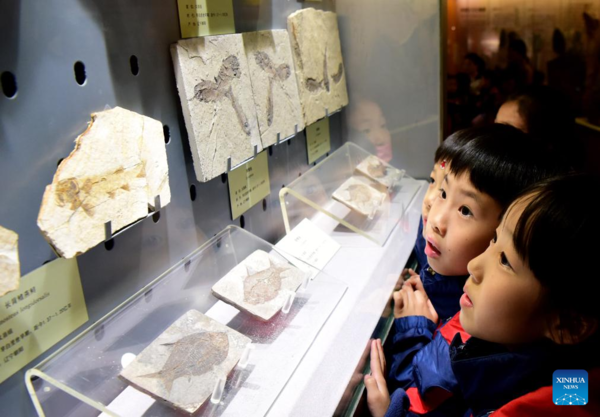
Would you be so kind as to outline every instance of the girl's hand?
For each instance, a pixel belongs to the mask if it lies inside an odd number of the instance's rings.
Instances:
[[[385,371],[385,357],[380,339],[371,341],[371,352],[370,357],[371,375],[365,375],[364,381],[367,391],[367,399],[368,407],[373,417],[384,417],[390,403],[390,397],[384,375]]]
[[[436,323],[438,322],[438,314],[428,298],[421,281],[419,277],[413,277],[405,283],[400,291],[394,293],[394,299],[395,303],[394,310],[394,317],[397,318],[411,316],[423,316]]]

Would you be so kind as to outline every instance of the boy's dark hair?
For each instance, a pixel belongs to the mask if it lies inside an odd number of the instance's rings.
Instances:
[[[527,205],[517,223],[513,237],[515,250],[534,275],[548,291],[551,307],[559,312],[560,329],[566,329],[577,334],[582,330],[582,315],[596,321],[600,320],[600,304],[597,299],[597,276],[594,269],[584,270],[572,267],[581,259],[582,254],[595,256],[599,250],[600,223],[597,219],[597,212],[590,208],[590,192],[600,190],[600,178],[583,174],[572,174],[544,181],[531,187],[522,193]]]
[[[449,163],[457,156],[462,147],[470,140],[474,138],[468,135],[452,135],[447,138],[440,144],[436,150],[434,159],[434,163],[445,161]]]
[[[539,147],[527,134],[512,126],[501,124],[465,129],[454,133],[451,137],[458,136],[468,140],[457,155],[453,158],[450,168],[450,172],[457,176],[467,173],[471,182],[476,189],[491,196],[499,204],[503,213],[516,196],[529,186],[541,180],[565,171],[561,166],[552,161],[544,150]]]

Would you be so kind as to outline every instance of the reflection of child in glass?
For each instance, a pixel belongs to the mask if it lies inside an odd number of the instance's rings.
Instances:
[[[539,154],[533,141],[517,129],[502,124],[483,127],[466,129],[452,134],[436,152],[436,163],[431,175],[433,180],[423,202],[423,228],[416,243],[416,253],[421,266],[420,277],[438,316],[443,320],[452,316],[460,309],[459,301],[467,274],[467,262],[483,251],[499,221],[501,215],[515,195],[527,186],[547,175],[543,166],[548,165]],[[397,303],[400,293],[394,295]]]
[[[386,162],[390,162],[392,158],[391,134],[387,128],[385,117],[379,105],[373,101],[362,99],[352,106],[349,112],[349,123],[352,128],[364,134],[375,149],[377,157]]]
[[[494,416],[553,415],[587,416],[600,415],[600,360],[598,353],[600,346],[600,305],[597,301],[596,276],[590,273],[577,275],[576,281],[568,282],[573,277],[570,260],[580,259],[582,251],[593,254],[599,251],[600,224],[593,210],[587,210],[589,191],[600,189],[600,179],[583,175],[572,175],[547,180],[524,191],[505,213],[485,252],[468,263],[469,276],[460,302],[461,311],[427,340],[423,336],[422,343],[444,345],[450,344],[443,354],[422,359],[422,368],[414,371],[421,376],[415,387],[395,390],[390,400],[384,377],[385,366],[380,341],[373,341],[371,348],[371,362],[372,374],[365,377],[368,394],[368,403],[373,416],[446,415],[465,415],[482,416],[494,412]],[[589,404],[564,410],[554,405],[552,395],[552,373],[558,369],[587,369],[589,374]],[[400,317],[426,321],[435,320],[427,295],[416,277],[404,285]]]

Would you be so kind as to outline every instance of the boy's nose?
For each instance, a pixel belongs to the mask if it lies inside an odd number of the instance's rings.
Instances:
[[[433,206],[429,214],[428,225],[431,225],[432,230],[437,234],[443,237],[446,233],[446,224],[443,211],[437,210]]]

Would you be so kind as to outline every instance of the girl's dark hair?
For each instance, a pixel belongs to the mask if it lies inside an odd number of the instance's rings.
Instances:
[[[577,335],[582,326],[581,315],[600,321],[600,305],[596,290],[599,277],[594,268],[587,268],[581,258],[597,256],[600,249],[600,223],[597,218],[596,210],[589,206],[591,193],[600,190],[600,178],[585,174],[573,174],[544,181],[531,187],[519,197],[526,198],[526,207],[517,223],[513,237],[515,250],[534,275],[548,291],[551,307],[559,312],[560,328],[571,330]]]
[[[465,141],[460,151],[454,157],[450,166],[450,172],[458,176],[462,174],[468,174],[472,185],[478,190],[491,196],[499,204],[503,213],[516,196],[529,186],[541,180],[564,172],[561,165],[554,163],[548,156],[544,150],[540,147],[526,134],[514,127],[502,124],[492,124],[494,125],[466,129],[456,132],[446,140]]]

